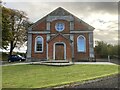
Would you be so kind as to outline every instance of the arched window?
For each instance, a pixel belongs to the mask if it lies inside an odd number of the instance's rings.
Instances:
[[[41,36],[37,36],[39,37],[36,37],[35,42],[35,52],[43,52],[43,38]]]
[[[86,52],[86,41],[84,36],[83,35],[79,35],[81,36],[78,36],[77,41],[77,48],[78,52]]]

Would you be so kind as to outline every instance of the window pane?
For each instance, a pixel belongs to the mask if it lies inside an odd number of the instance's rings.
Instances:
[[[38,38],[37,39],[37,44],[42,44],[42,38],[40,37]]]
[[[77,41],[78,45],[78,51],[83,52],[85,52],[85,46],[86,48],[85,44],[85,40],[81,35],[78,39],[78,43]]]
[[[43,44],[42,46],[43,42],[43,41],[41,37],[38,37],[36,40],[36,51],[42,51],[42,49],[43,47],[42,48]]]

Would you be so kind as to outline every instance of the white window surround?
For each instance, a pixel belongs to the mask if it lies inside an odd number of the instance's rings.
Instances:
[[[80,52],[84,52],[82,53],[86,52],[86,39],[83,35],[79,35],[77,38],[77,51]],[[78,48],[78,39],[81,37],[85,38],[84,39],[84,51],[79,51]]]
[[[43,45],[44,47],[43,43],[44,45],[44,40],[42,36],[37,36],[35,39],[35,49],[34,47],[35,51],[34,49],[35,53],[43,52],[43,47],[44,49]],[[37,38],[40,38],[38,37],[42,38],[42,51],[36,51],[37,47],[36,48],[37,42]]]
[[[59,32],[63,31],[65,28],[65,27],[64,23],[60,22],[59,22],[55,24],[55,29]]]
[[[55,45],[58,44],[63,44],[64,46],[64,60],[66,60],[66,44],[63,42],[55,42],[53,46],[53,58],[55,61]]]

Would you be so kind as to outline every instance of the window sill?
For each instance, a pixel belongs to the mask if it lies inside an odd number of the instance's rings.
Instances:
[[[36,51],[33,53],[43,53],[43,51]]]
[[[77,51],[79,52],[77,53],[87,53],[85,52]]]

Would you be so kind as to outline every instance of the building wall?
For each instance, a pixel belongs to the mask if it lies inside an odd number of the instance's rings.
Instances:
[[[55,26],[56,23],[61,22],[65,24],[65,29],[59,33],[70,33],[70,25],[68,21],[64,20],[56,20],[50,23],[50,25],[51,29],[50,27],[50,32],[51,34],[56,33],[58,33],[58,31],[56,31]]]
[[[74,37],[74,59],[75,61],[79,61],[83,59],[85,59],[89,57],[89,34],[88,33],[84,33],[82,34],[75,34]],[[86,52],[78,52],[77,49],[77,38],[79,35],[83,35],[86,39]]]
[[[74,30],[87,30],[87,28],[81,20],[80,22],[77,18],[73,19],[75,20],[74,23]]]
[[[72,58],[72,51],[73,53],[74,59],[75,61],[79,61],[83,59],[88,58],[90,56],[89,53],[89,33],[77,33],[73,34],[73,39],[74,37],[73,44],[74,47],[72,49],[71,45],[71,43],[68,39],[70,39],[70,22],[66,20],[55,20],[51,22],[50,23],[50,39],[54,37],[57,33],[58,35],[58,33],[55,29],[55,24],[58,22],[63,22],[65,25],[65,29],[61,32],[60,33],[62,33],[67,39],[63,38],[61,35],[58,36],[49,42],[48,43],[48,53],[47,52],[47,39],[46,41],[47,37],[47,34],[32,34],[32,45],[31,56],[32,58],[42,60],[47,59],[48,56],[48,58],[49,60],[53,60],[53,47],[55,42],[64,42],[66,45],[66,57],[67,55],[66,59],[69,60],[73,59]],[[83,35],[86,39],[86,51],[85,53],[79,52],[77,50],[77,38],[79,35]],[[36,53],[35,50],[35,39],[38,35],[39,37],[39,35],[43,37],[44,39],[44,48],[42,53],[38,52],[40,53]],[[32,31],[45,31],[46,29],[46,20],[44,19],[40,21],[39,20],[39,24],[38,22],[37,24],[33,26]],[[74,30],[88,30],[86,26],[81,22],[75,18],[74,21],[75,19],[74,24]],[[51,35],[51,34],[55,34],[55,35]],[[68,35],[65,35],[66,34]],[[47,55],[49,56],[46,55],[49,54]]]
[[[67,60],[71,60],[72,58],[72,53],[71,48],[70,41],[69,41],[61,36],[60,34],[59,36],[58,36],[52,40],[48,43],[48,59],[53,60],[53,52],[54,48],[53,50],[54,44],[54,43],[59,42],[64,42],[66,45],[66,58]]]
[[[44,19],[40,20],[42,21],[37,21],[40,23],[37,23],[33,26],[32,30],[35,31],[45,31],[46,29],[46,20]]]
[[[46,55],[46,34],[33,34],[32,37],[32,56],[31,54],[32,58],[39,59],[46,59],[47,58]],[[44,40],[43,39],[44,43],[43,48],[43,52],[35,52],[35,38],[38,36],[42,36]]]

